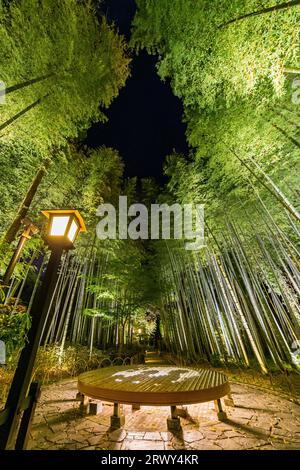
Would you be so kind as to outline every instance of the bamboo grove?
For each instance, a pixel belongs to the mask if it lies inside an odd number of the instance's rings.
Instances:
[[[299,364],[299,128],[299,101],[296,96],[299,70],[300,53],[298,41],[300,13],[299,2],[239,1],[228,2],[212,1],[173,1],[137,0],[138,9],[133,22],[132,44],[137,50],[145,49],[151,54],[157,54],[157,71],[162,80],[170,80],[173,92],[182,100],[190,152],[188,156],[174,153],[166,158],[165,169],[168,182],[161,197],[162,201],[205,204],[206,247],[191,255],[175,241],[157,245],[157,251],[161,260],[161,281],[163,296],[161,312],[165,338],[172,352],[191,362],[232,363],[257,367],[265,373],[272,368],[297,368]]]
[[[47,0],[39,16],[44,19],[41,40],[37,23],[31,23],[25,1],[15,0],[10,4],[0,0],[0,35],[2,60],[11,56],[3,71],[8,93],[1,126],[0,157],[3,177],[0,186],[0,221],[1,225],[0,270],[5,270],[24,217],[29,216],[41,226],[38,213],[46,207],[78,207],[89,227],[76,249],[63,257],[50,307],[52,320],[45,325],[42,344],[58,346],[60,362],[68,344],[85,345],[91,358],[94,350],[116,349],[121,353],[140,343],[142,336],[159,339],[158,345],[188,364],[256,368],[265,374],[274,369],[299,371],[300,323],[300,276],[299,271],[300,197],[300,107],[300,1],[269,0],[177,0],[138,0],[129,44],[94,6],[97,2],[60,0],[60,9],[52,8],[52,0]],[[189,152],[185,155],[174,152],[165,156],[165,184],[161,187],[151,179],[125,178],[122,155],[114,148],[87,148],[84,139],[91,123],[105,121],[104,108],[108,107],[130,75],[130,57],[142,49],[155,56],[159,78],[169,83],[173,93],[182,101]],[[183,240],[98,240],[95,233],[97,206],[105,201],[116,206],[119,195],[125,194],[132,203],[204,204],[205,210],[205,246],[194,252],[185,249]],[[0,320],[8,308],[15,316],[24,340],[33,301],[43,277],[49,256],[41,234],[29,241],[0,308]],[[29,61],[26,32],[29,27],[31,49],[36,52]],[[40,9],[40,1],[29,0],[34,11]],[[64,13],[73,21],[66,31]],[[79,47],[79,54],[74,53],[73,43]]]
[[[49,309],[51,319],[45,326],[42,342],[42,346],[53,345],[59,348],[59,359],[63,359],[65,349],[67,345],[86,345],[92,358],[94,348],[102,351],[114,350],[120,354],[127,353],[132,349],[133,345],[137,346],[143,336],[151,335],[155,328],[155,314],[149,310],[153,298],[151,291],[154,281],[148,274],[147,280],[143,279],[144,269],[142,265],[143,257],[142,250],[129,241],[111,243],[110,241],[98,243],[95,239],[90,245],[79,246],[76,252],[66,253],[62,260]],[[48,260],[47,252],[43,254],[43,259],[38,267],[32,266],[32,261],[37,258],[38,252],[34,252],[30,263],[26,263],[26,271],[18,276],[14,276],[4,302],[6,306],[13,298],[13,308],[16,309],[21,299],[24,286],[31,270],[37,271],[35,282],[27,307],[27,314],[29,314],[42,275]]]
[[[162,280],[169,288],[164,297],[163,307],[161,312],[166,340],[171,350],[183,360],[194,363],[208,362],[217,365],[223,364],[258,367],[264,374],[270,369],[298,368],[297,351],[300,324],[299,305],[299,249],[280,229],[261,203],[256,206],[265,229],[265,237],[257,233],[255,225],[250,223],[247,228],[238,226],[230,219],[226,220],[227,229],[225,234],[217,234],[207,227],[206,247],[195,255],[187,254],[183,248],[166,243],[167,254],[163,268]]]

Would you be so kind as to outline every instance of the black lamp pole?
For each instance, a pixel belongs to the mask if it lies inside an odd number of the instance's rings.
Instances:
[[[4,424],[0,425],[0,449],[9,449],[14,448],[15,444],[16,433],[19,423],[19,419],[24,408],[26,399],[30,385],[36,356],[46,322],[52,295],[57,277],[57,273],[63,249],[62,247],[55,246],[52,251],[42,285],[38,296],[37,295],[32,308],[32,322],[31,327],[28,333],[28,339],[21,353],[18,364],[10,389],[4,410],[2,413]]]

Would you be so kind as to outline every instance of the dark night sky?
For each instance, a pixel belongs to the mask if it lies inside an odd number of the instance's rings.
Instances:
[[[144,52],[133,58],[131,65],[131,76],[117,98],[105,112],[109,120],[106,124],[99,123],[92,126],[87,135],[87,144],[92,147],[104,145],[116,148],[125,162],[125,176],[131,177],[136,176],[141,177],[154,176],[158,181],[162,181],[162,167],[165,156],[171,153],[174,148],[178,152],[187,152],[187,144],[185,138],[185,126],[181,121],[183,109],[180,100],[173,95],[169,84],[160,81],[155,68],[156,58]],[[135,12],[135,5],[134,0],[105,0],[101,9],[106,15],[109,21],[116,24],[121,34],[124,34],[128,40],[130,36],[130,24]]]

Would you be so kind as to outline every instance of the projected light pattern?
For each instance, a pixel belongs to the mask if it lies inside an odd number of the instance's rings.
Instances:
[[[147,380],[148,378],[152,378],[167,377],[172,374],[173,378],[170,383],[179,383],[197,376],[200,374],[195,370],[185,370],[181,368],[177,369],[173,367],[165,367],[163,368],[139,368],[136,370],[127,369],[129,370],[119,371],[112,375],[112,377],[121,377],[128,380],[129,379],[139,377],[141,380],[133,380],[132,383],[137,384],[143,380]],[[116,378],[115,381],[119,383],[123,380],[119,378]],[[176,379],[176,374],[178,376]]]

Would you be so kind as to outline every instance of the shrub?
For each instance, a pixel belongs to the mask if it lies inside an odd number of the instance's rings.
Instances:
[[[6,345],[7,360],[9,361],[11,356],[15,350],[17,350],[23,347],[25,343],[26,339],[26,335],[30,327],[31,321],[30,315],[26,313],[26,307],[19,305],[15,306],[11,303],[6,305],[0,305],[0,338]]]

